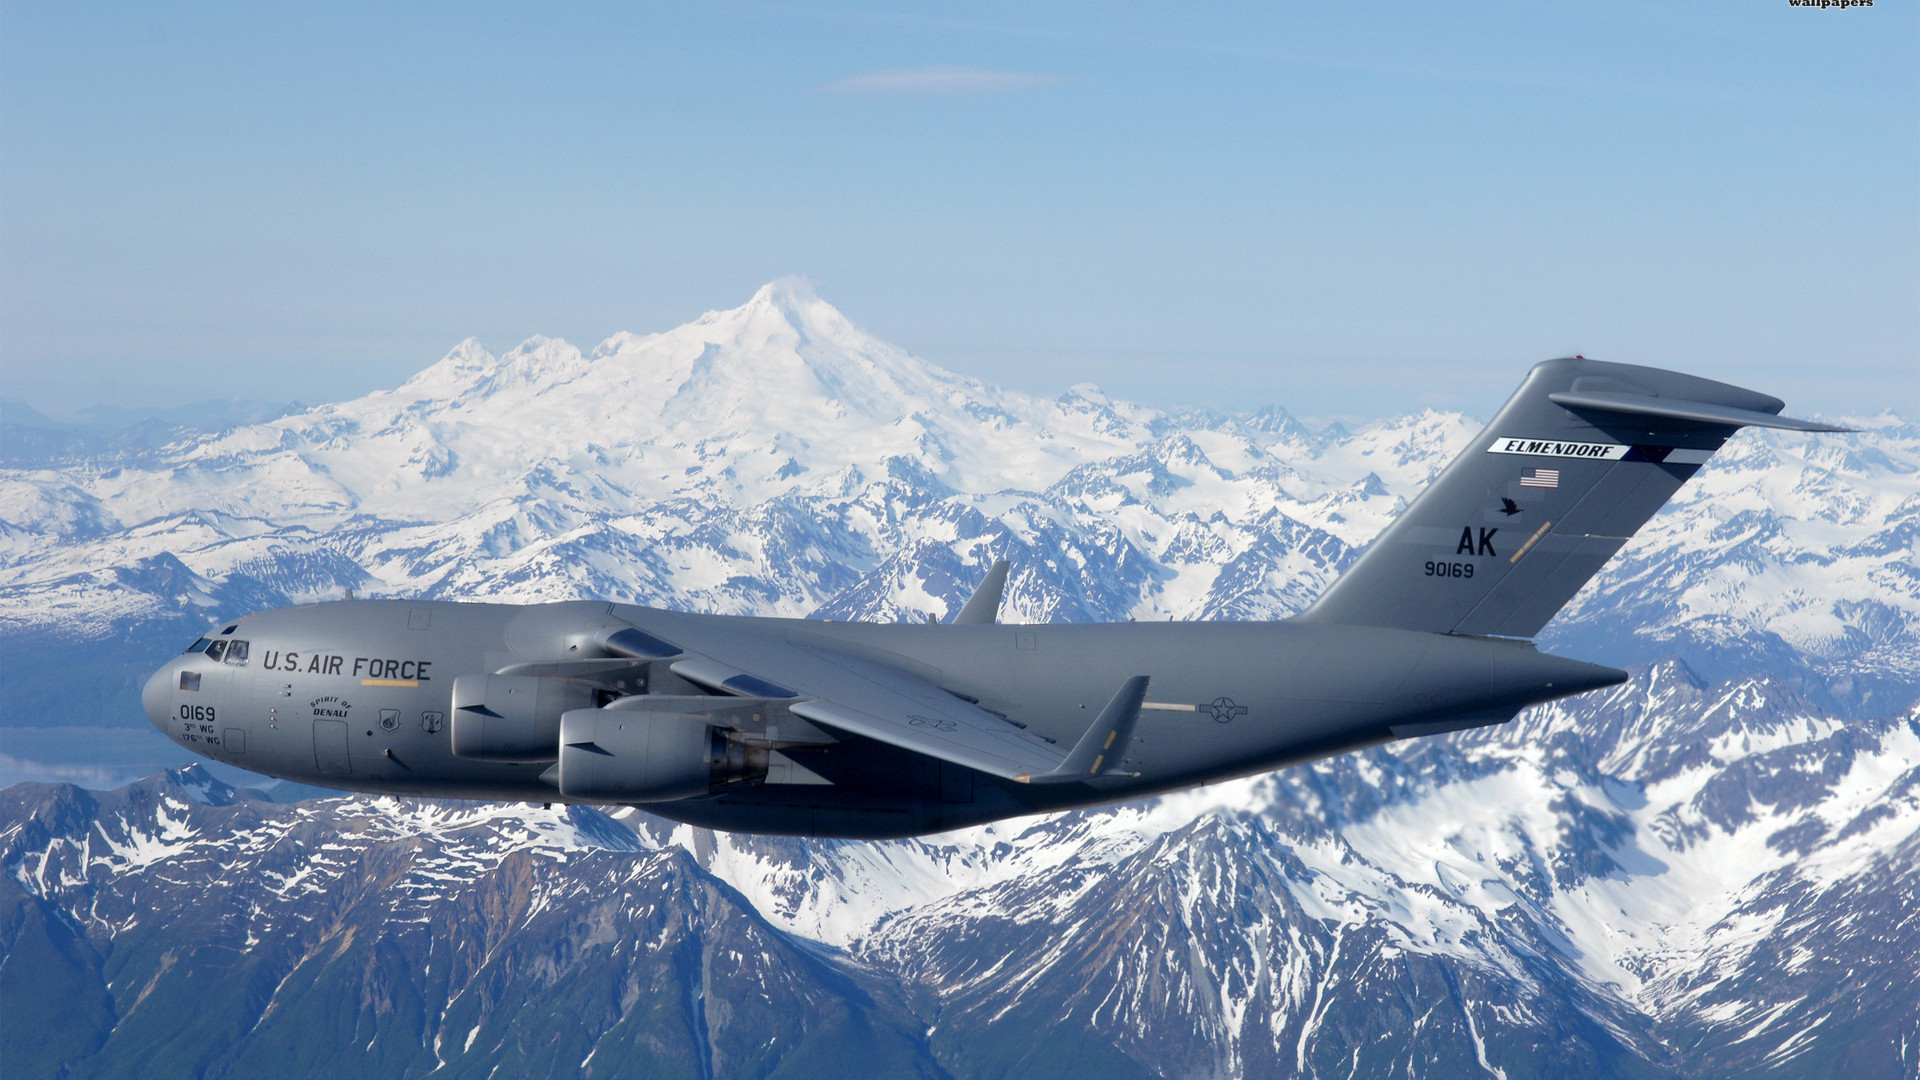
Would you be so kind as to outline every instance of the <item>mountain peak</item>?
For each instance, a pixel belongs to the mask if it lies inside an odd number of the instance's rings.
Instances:
[[[741,335],[762,338],[780,335],[783,329],[805,337],[824,333],[833,336],[852,326],[844,315],[819,296],[810,280],[801,275],[788,275],[764,284],[743,304],[735,308],[710,311],[700,317],[693,325],[703,327],[726,327]]]
[[[424,397],[450,396],[470,388],[493,371],[500,361],[484,347],[479,338],[470,336],[459,343],[440,360],[413,375],[394,392],[409,396]]]
[[[775,279],[760,287],[749,300],[749,305],[766,304],[788,309],[796,309],[813,304],[824,303],[819,297],[812,281],[804,275],[788,275]]]

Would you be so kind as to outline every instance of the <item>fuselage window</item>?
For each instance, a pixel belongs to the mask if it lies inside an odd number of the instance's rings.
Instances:
[[[185,652],[189,654],[204,652],[209,644],[211,643],[211,639],[203,637],[196,640]]]
[[[228,644],[226,641],[216,640],[209,643],[205,650],[206,655],[217,661],[222,659]]]
[[[180,674],[179,689],[183,691],[199,691],[201,687],[201,673],[195,672],[182,671]]]
[[[227,643],[223,662],[230,665],[243,666],[247,663],[249,652],[249,642],[245,640],[232,640]]]

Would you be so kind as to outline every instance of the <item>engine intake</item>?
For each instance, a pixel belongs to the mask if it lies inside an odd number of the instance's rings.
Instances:
[[[698,717],[673,713],[651,713],[583,709],[567,712],[560,720],[558,788],[568,798],[626,802],[670,801],[706,795],[714,786],[766,776],[769,758],[765,749],[731,741]]]

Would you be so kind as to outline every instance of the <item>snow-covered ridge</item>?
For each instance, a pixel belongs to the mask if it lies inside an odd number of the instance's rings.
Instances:
[[[617,334],[590,351],[539,337],[497,358],[469,340],[397,388],[145,452],[0,470],[0,636],[43,631],[100,639],[150,620],[202,621],[236,609],[359,594],[536,601],[587,596],[723,612],[891,619],[952,612],[993,557],[1011,557],[1010,619],[1273,618],[1301,609],[1478,429],[1467,417],[1434,412],[1315,432],[1272,405],[1243,415],[1152,410],[1080,385],[1053,400],[1011,392],[948,371],[870,336],[798,281],[770,283],[743,305],[658,334]],[[1884,416],[1843,437],[1742,432],[1548,632],[1612,642],[1630,627],[1649,653],[1761,643],[1839,674],[1920,678],[1920,427]]]

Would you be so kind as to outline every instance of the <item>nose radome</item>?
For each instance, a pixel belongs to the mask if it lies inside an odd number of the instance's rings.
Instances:
[[[169,664],[152,675],[145,683],[141,697],[143,709],[149,719],[163,734],[167,732],[166,726],[171,698],[172,681],[176,676],[175,665]]]

